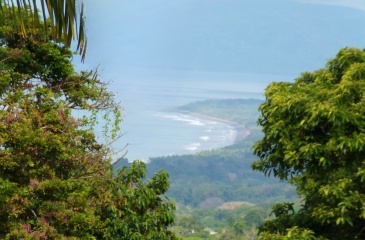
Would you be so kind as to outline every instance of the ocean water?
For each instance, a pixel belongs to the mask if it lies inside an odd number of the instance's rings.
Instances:
[[[192,116],[174,111],[173,108],[192,102],[209,99],[223,99],[252,98],[263,99],[263,91],[268,84],[273,81],[287,81],[291,80],[290,76],[241,74],[235,73],[220,73],[208,72],[153,70],[140,69],[128,70],[119,69],[118,71],[107,75],[112,79],[111,90],[116,93],[116,97],[120,102],[123,108],[123,120],[121,127],[124,134],[114,145],[115,150],[125,149],[119,155],[126,153],[126,158],[133,160],[140,159],[147,162],[150,157],[195,153],[204,150],[214,149],[229,145],[234,142],[236,135],[235,129],[229,125],[207,119]]]

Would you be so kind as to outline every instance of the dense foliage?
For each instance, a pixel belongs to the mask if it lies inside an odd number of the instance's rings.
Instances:
[[[263,172],[268,175],[272,174],[282,179],[289,179],[296,188],[303,201],[300,211],[294,212],[290,204],[279,205],[273,210],[277,218],[264,224],[261,228],[263,239],[289,239],[288,236],[299,236],[294,239],[312,239],[316,238],[339,239],[365,239],[365,191],[364,187],[365,173],[365,95],[365,50],[345,48],[340,50],[336,57],[328,61],[324,68],[311,73],[305,72],[292,83],[282,82],[271,84],[265,91],[266,102],[260,106],[261,116],[258,122],[264,133],[264,138],[255,144],[255,153],[261,159],[253,164],[253,168]]]
[[[260,204],[256,205],[239,202],[233,202],[220,206],[219,208],[201,209],[194,209],[183,207],[178,207],[175,225],[170,229],[179,235],[183,239],[192,239],[201,240],[205,239],[214,240],[221,240],[225,239],[236,240],[252,240],[257,238],[257,227],[263,223],[264,219],[268,218],[270,212],[271,204]]]
[[[0,239],[174,239],[175,237],[167,228],[173,221],[174,204],[163,196],[169,186],[168,176],[166,172],[160,171],[149,180],[145,180],[145,164],[136,161],[128,168],[119,169],[114,175],[111,156],[113,152],[109,145],[97,143],[93,130],[98,118],[103,117],[107,124],[105,140],[112,140],[116,138],[121,119],[120,110],[111,93],[107,91],[107,85],[99,80],[97,72],[76,73],[71,62],[72,52],[62,44],[54,41],[44,42],[45,30],[37,30],[32,38],[25,39],[10,28],[4,27],[0,29]]]

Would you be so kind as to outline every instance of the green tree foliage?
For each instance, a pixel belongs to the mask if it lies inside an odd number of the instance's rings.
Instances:
[[[224,239],[241,240],[257,239],[257,226],[262,224],[263,220],[269,217],[271,204],[252,205],[248,204],[236,205],[235,207],[234,204],[212,209],[193,209],[179,206],[176,213],[176,221],[173,227],[169,228],[180,237],[184,239],[189,239],[194,236],[202,239],[220,240]]]
[[[365,239],[365,191],[364,187],[365,173],[365,95],[365,50],[345,48],[340,50],[336,57],[328,61],[325,68],[310,73],[306,71],[292,83],[285,82],[273,83],[265,91],[266,102],[260,106],[261,116],[258,121],[264,133],[264,137],[254,145],[255,153],[261,159],[253,164],[253,168],[263,172],[267,175],[273,174],[283,180],[288,179],[297,188],[297,192],[303,200],[303,205],[297,213],[292,212],[287,206],[281,206],[281,212],[274,210],[277,219],[266,223],[261,229],[264,236],[280,232],[282,236],[306,234],[306,236],[331,239]],[[285,237],[268,239],[290,239]],[[279,223],[286,219],[285,225]]]
[[[62,44],[55,41],[44,42],[45,29],[35,30],[33,38],[24,38],[11,28],[3,27],[0,30],[0,239],[175,239],[174,235],[166,229],[174,220],[173,214],[174,204],[163,196],[169,187],[168,174],[164,171],[159,171],[150,180],[145,180],[146,165],[140,162],[135,162],[128,168],[119,169],[114,175],[111,155],[113,151],[108,144],[97,143],[93,129],[98,118],[103,116],[109,125],[107,139],[112,140],[116,138],[121,119],[120,108],[107,88],[107,84],[99,80],[97,73],[89,72],[76,73],[71,62],[72,52]],[[76,117],[83,114],[88,116]]]
[[[86,51],[87,40],[84,28],[85,28],[85,20],[84,16],[83,3],[77,0],[58,0],[54,1],[44,0],[20,0],[14,1],[4,0],[0,0],[0,26],[10,26],[19,35],[24,38],[34,37],[34,28],[43,27],[53,38],[66,44],[66,46],[70,46],[72,41],[76,38],[78,42],[77,48],[84,59]],[[40,8],[43,18],[44,19],[48,19],[48,21],[41,22],[38,16]],[[80,3],[80,9],[77,8],[78,3]],[[29,14],[23,14],[25,10]],[[42,40],[47,40],[51,38],[45,38]]]
[[[282,235],[274,233],[265,232],[257,239],[260,240],[264,240],[268,239],[273,240],[319,240],[324,238],[319,238],[315,237],[313,232],[311,230],[305,229],[300,229],[296,226],[289,229],[287,229],[287,233],[284,235]]]

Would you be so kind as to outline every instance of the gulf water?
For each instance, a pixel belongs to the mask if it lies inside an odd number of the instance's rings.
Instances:
[[[123,108],[123,120],[121,127],[123,135],[114,145],[115,150],[125,149],[119,153],[119,157],[124,154],[130,160],[140,159],[147,162],[150,157],[187,154],[191,154],[204,150],[214,149],[233,144],[236,136],[235,129],[229,125],[208,119],[200,118],[178,112],[173,108],[193,102],[209,99],[264,99],[263,92],[269,83],[275,81],[290,81],[292,76],[265,75],[234,73],[160,70],[140,69],[121,69],[107,76],[113,81],[109,88],[116,93],[116,97]]]

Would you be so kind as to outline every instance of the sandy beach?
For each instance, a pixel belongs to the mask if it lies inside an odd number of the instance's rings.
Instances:
[[[235,142],[236,143],[245,139],[250,133],[249,129],[244,125],[228,120],[210,116],[208,115],[201,114],[196,112],[184,111],[180,111],[181,113],[189,115],[200,119],[204,119],[213,121],[229,125],[233,127],[236,133]]]

